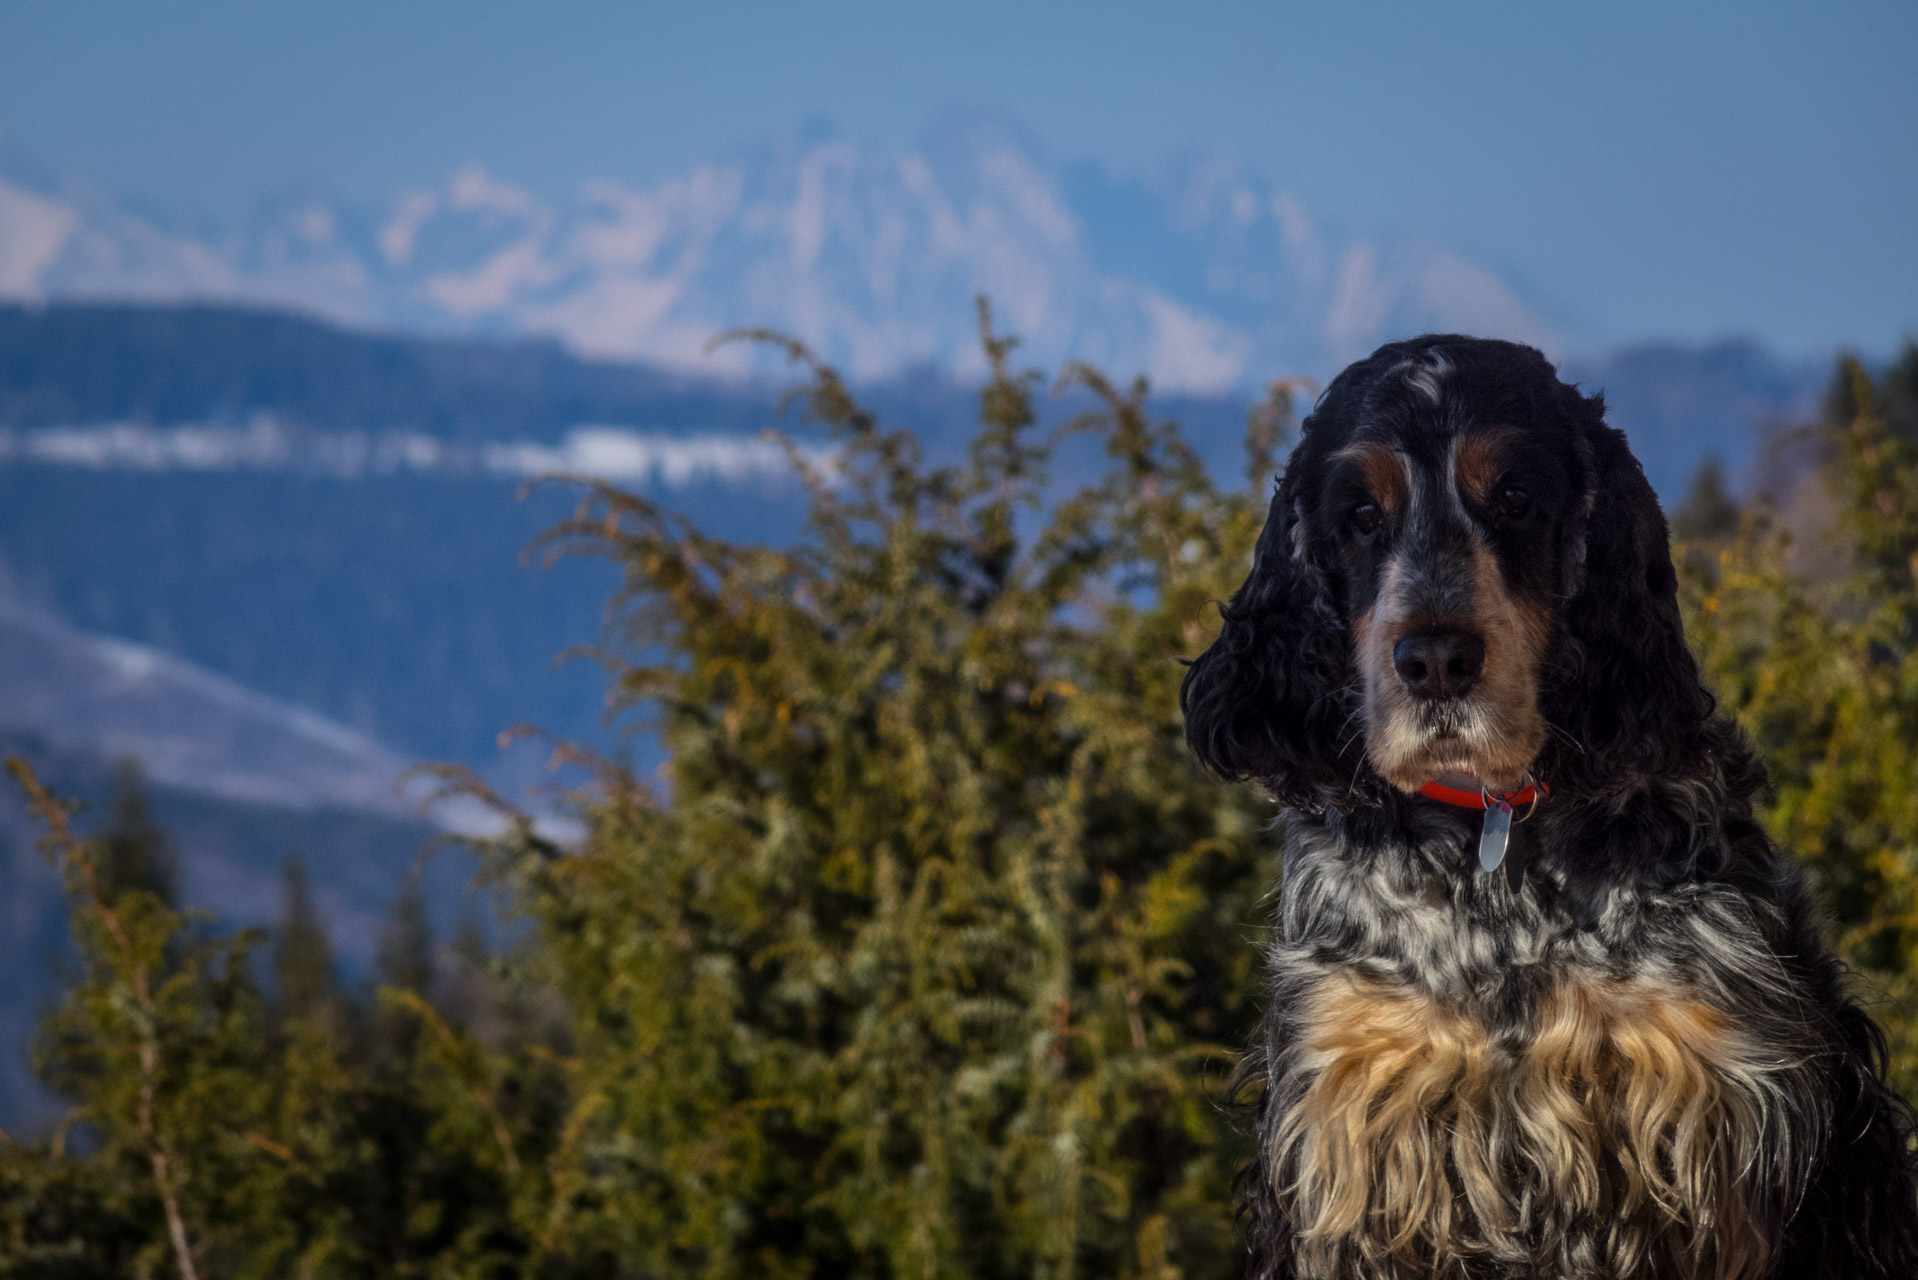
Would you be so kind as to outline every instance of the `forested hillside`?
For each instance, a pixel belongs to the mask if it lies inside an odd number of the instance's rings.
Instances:
[[[525,340],[441,340],[362,333],[300,314],[234,307],[58,303],[40,307],[0,304],[0,426],[25,427],[120,421],[159,423],[233,421],[265,413],[296,424],[337,429],[416,430],[450,438],[556,438],[565,428],[596,421],[680,432],[695,426],[752,432],[765,425],[770,397],[753,387],[662,373],[646,366],[580,359],[554,343]]]

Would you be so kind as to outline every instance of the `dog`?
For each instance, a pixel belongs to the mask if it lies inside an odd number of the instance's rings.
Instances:
[[[1918,1277],[1918,1185],[1911,1113],[1884,1081],[1884,1035],[1848,993],[1803,876],[1770,842],[1752,813],[1765,774],[1736,725],[1718,713],[1684,640],[1665,518],[1622,433],[1532,347],[1437,334],[1386,346],[1340,373],[1316,403],[1274,495],[1247,580],[1224,607],[1221,635],[1187,670],[1180,694],[1190,748],[1218,776],[1261,783],[1285,809],[1279,940],[1269,948],[1269,1006],[1242,1071],[1257,1084],[1257,1157],[1239,1180],[1254,1280],[1803,1278]]]

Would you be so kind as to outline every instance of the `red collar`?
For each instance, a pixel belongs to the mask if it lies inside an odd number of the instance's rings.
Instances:
[[[1423,784],[1419,793],[1429,798],[1461,808],[1484,810],[1488,808],[1487,793],[1483,790],[1465,790],[1434,781]],[[1549,787],[1542,783],[1529,782],[1518,790],[1494,796],[1513,808],[1530,805],[1550,794]]]

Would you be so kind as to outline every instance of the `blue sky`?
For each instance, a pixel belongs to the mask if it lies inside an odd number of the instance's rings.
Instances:
[[[1347,231],[1431,234],[1504,271],[1591,334],[1610,340],[1748,332],[1799,352],[1847,342],[1882,351],[1918,323],[1918,5],[1902,2],[1295,4],[875,4],[245,3],[10,2],[0,9],[0,141],[109,189],[174,205],[233,213],[261,189],[311,182],[358,199],[379,199],[473,161],[549,195],[593,176],[643,182],[815,121],[879,143],[903,141],[953,105],[986,106],[1018,120],[1056,156],[1138,170],[1183,147],[1221,149],[1278,179],[1324,220]]]

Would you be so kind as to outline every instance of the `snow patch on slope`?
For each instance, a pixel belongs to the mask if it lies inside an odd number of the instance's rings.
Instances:
[[[151,647],[78,631],[52,615],[0,595],[0,730],[29,733],[58,748],[104,759],[136,757],[153,780],[180,790],[248,803],[299,809],[345,808],[397,815],[413,815],[421,788],[403,786],[410,761],[337,721],[259,693]],[[498,829],[498,823],[476,803],[456,802],[434,807],[432,819],[450,829],[478,833]]]

